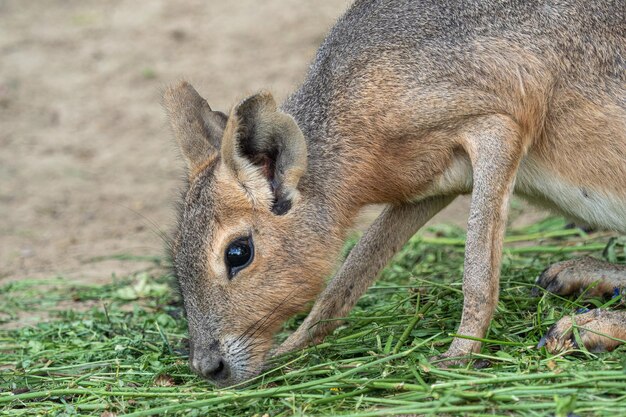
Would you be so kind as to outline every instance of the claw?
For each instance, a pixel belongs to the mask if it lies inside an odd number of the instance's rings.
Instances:
[[[549,328],[545,335],[542,337],[537,345],[537,350],[545,346],[549,353],[554,353],[570,351],[579,348],[573,334],[566,336],[561,334],[560,335],[556,324]]]

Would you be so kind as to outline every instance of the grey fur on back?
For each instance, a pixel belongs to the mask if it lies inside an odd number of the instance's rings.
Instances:
[[[559,74],[559,83],[626,83],[625,59],[626,51],[626,3],[620,0],[600,2],[580,0],[560,1],[512,0],[461,1],[457,0],[357,0],[353,6],[340,18],[321,46],[303,84],[282,106],[285,111],[293,115],[309,140],[337,139],[325,134],[333,94],[339,88],[345,88],[351,77],[355,77],[363,66],[376,64],[368,61],[389,51],[404,51],[406,59],[396,71],[412,76],[415,84],[424,82],[427,76],[429,84],[458,77],[460,84],[467,74],[481,70],[477,67],[469,68],[465,65],[471,57],[477,41],[493,39],[507,39],[541,59],[551,72]],[[606,86],[608,92],[619,91]]]

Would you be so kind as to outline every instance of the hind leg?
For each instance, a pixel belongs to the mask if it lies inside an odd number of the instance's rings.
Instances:
[[[626,265],[613,264],[590,257],[583,257],[554,264],[542,272],[535,284],[555,294],[562,295],[568,295],[577,294],[584,291],[591,296],[599,296],[612,295],[616,292],[626,288]],[[540,291],[535,288],[532,294],[539,295]]]
[[[579,347],[574,335],[574,327],[578,328],[580,339],[586,349],[592,352],[610,351],[622,343],[626,342],[626,311],[611,311],[599,309],[595,309],[586,313],[563,318],[551,327],[539,343],[538,347],[546,346],[547,350],[552,353],[566,352]]]
[[[592,296],[615,295],[626,291],[626,266],[612,264],[589,257],[584,257],[555,264],[546,269],[537,280],[537,285],[542,287],[551,292],[561,295],[579,294],[583,291]],[[580,338],[586,349],[593,352],[610,351],[626,340],[626,311],[609,311],[597,309],[589,312],[571,317],[565,317],[552,326],[539,344],[539,347],[545,345],[549,352],[556,353],[571,350],[579,347],[575,339],[573,330],[576,326],[579,330]]]

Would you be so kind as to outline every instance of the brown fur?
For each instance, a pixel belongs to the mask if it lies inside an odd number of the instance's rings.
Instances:
[[[560,320],[550,329],[545,337],[545,344],[547,349],[552,353],[569,352],[582,347],[577,342],[573,332],[576,327],[584,348],[592,352],[599,352],[610,351],[614,349],[619,345],[626,342],[626,312],[616,311],[608,311],[599,309],[595,309],[589,312],[571,317],[565,317]]]
[[[567,352],[582,347],[594,352],[607,351],[612,350],[620,344],[626,342],[626,311],[608,311],[597,309],[589,312],[571,317],[565,317],[550,328],[540,345],[545,345],[548,350],[553,353]],[[537,278],[537,285],[551,292],[561,295],[578,295],[583,293],[587,296],[614,296],[616,291],[626,295],[626,265],[615,265],[589,257],[584,257],[556,263],[550,266]],[[579,328],[579,334],[584,346],[578,346],[573,333],[573,327]]]
[[[261,108],[244,117],[234,108],[219,139],[205,137],[206,142],[220,144],[221,155],[217,147],[202,147],[200,156],[195,147],[185,141],[195,141],[197,133],[207,134],[195,116],[199,114],[192,106],[204,106],[190,85],[183,83],[166,91],[165,104],[184,155],[190,166],[190,183],[182,207],[181,227],[175,239],[174,261],[188,278],[180,282],[190,325],[192,367],[199,372],[206,368],[206,361],[216,357],[211,347],[219,346],[223,351],[230,348],[233,357],[245,350],[245,357],[236,359],[245,364],[245,369],[234,360],[230,364],[233,376],[226,376],[222,382],[244,377],[259,369],[272,341],[272,336],[286,318],[303,309],[320,292],[323,282],[319,277],[330,274],[333,264],[325,254],[339,250],[343,236],[321,235],[306,231],[303,226],[311,222],[311,217],[296,208],[283,215],[277,215],[271,211],[274,196],[263,168],[255,165],[240,153],[242,137],[241,124],[251,121],[250,117],[260,120],[266,129],[280,122],[281,129],[272,128],[272,135],[287,131],[286,137],[293,138],[289,131],[290,116],[279,114],[271,96],[260,96]],[[231,279],[227,277],[224,261],[225,247],[234,239],[249,234],[254,238],[255,262]],[[294,155],[282,160],[284,171],[282,190],[296,185],[304,164]],[[194,248],[188,248],[191,235],[200,239]],[[300,198],[295,191],[289,195],[296,204]],[[320,254],[310,259],[301,255],[305,253]],[[227,357],[230,353],[226,350],[220,356]],[[289,276],[295,271],[297,275],[294,279]],[[205,323],[208,314],[212,323]],[[178,117],[182,113],[192,117]],[[263,299],[264,303],[254,302]]]
[[[360,0],[343,16],[324,42],[303,85],[279,108],[267,91],[251,96],[233,107],[226,121],[222,113],[214,112],[186,82],[167,90],[164,102],[176,137],[189,166],[190,181],[183,204],[173,256],[189,319],[193,369],[223,385],[242,380],[259,370],[269,350],[272,334],[286,317],[303,309],[321,290],[325,279],[336,266],[341,243],[360,208],[373,202],[389,205],[362,239],[317,300],[304,324],[277,350],[282,353],[322,338],[346,315],[396,250],[433,215],[460,194],[472,193],[463,281],[464,305],[459,334],[479,338],[485,335],[498,300],[499,272],[509,197],[515,193],[591,225],[626,231],[626,118],[623,57],[626,53],[623,24],[607,3],[578,0],[555,4],[548,1],[520,2],[505,0],[459,1]],[[242,235],[254,241],[255,260],[232,277],[228,277],[224,254],[227,246]],[[450,362],[479,350],[480,343],[457,337],[442,358]],[[217,365],[226,362],[226,372]]]
[[[552,265],[543,272],[537,280],[537,284],[551,292],[561,295],[570,295],[584,292],[587,296],[606,296],[613,295],[616,289],[626,288],[626,266],[620,265],[612,264],[589,257],[584,257],[556,263]]]

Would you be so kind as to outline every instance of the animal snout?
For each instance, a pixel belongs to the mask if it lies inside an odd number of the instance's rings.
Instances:
[[[190,364],[193,371],[205,378],[218,383],[227,380],[230,375],[230,369],[227,362],[225,360],[220,354],[212,352],[208,354],[196,353],[193,357]]]

